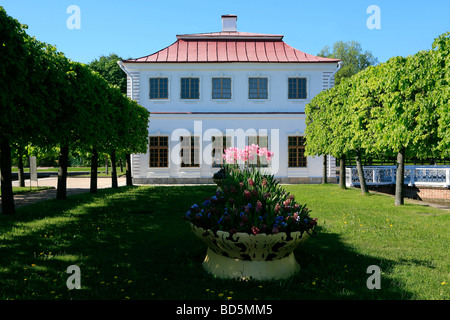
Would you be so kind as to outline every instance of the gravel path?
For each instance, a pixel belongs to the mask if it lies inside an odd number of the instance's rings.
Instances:
[[[38,182],[33,181],[31,184],[33,187],[40,186],[54,187],[55,188],[41,191],[14,195],[14,200],[16,208],[26,205],[35,203],[44,200],[55,199],[56,197],[57,177],[50,177],[48,178],[44,178],[38,179]],[[90,189],[90,178],[67,177],[67,196],[88,192]],[[97,182],[98,186],[98,189],[111,188],[112,185],[111,178],[98,178]],[[118,187],[127,185],[125,177],[118,177]],[[30,187],[30,180],[25,180],[25,186]],[[13,187],[18,186],[18,181],[13,181]],[[0,198],[0,213],[1,211],[1,196]]]

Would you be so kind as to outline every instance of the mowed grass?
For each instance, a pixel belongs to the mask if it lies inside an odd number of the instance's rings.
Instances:
[[[44,190],[49,189],[53,189],[53,187],[17,187],[13,187],[13,194],[21,194],[38,192]],[[1,194],[1,189],[0,191],[0,196]]]
[[[302,270],[290,279],[281,281],[221,280],[205,273],[201,265],[207,249],[193,234],[183,216],[190,206],[203,200],[215,192],[215,186],[128,187],[99,190],[97,195],[85,194],[70,197],[64,201],[52,200],[20,208],[15,216],[0,216],[0,299],[90,299],[241,300],[354,299],[449,299],[449,276],[450,264],[448,252],[450,219],[447,211],[419,205],[408,204],[396,208],[391,197],[381,195],[361,196],[359,190],[341,190],[335,185],[290,185],[284,187],[312,210],[311,216],[318,218],[317,234],[294,252]],[[71,275],[65,270],[72,265],[77,265],[81,272],[81,289],[67,289],[66,281]],[[380,268],[381,289],[369,289],[366,283],[369,276],[366,269],[373,264]]]

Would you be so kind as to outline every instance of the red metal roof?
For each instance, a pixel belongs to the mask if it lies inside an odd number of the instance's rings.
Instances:
[[[140,58],[124,60],[123,63],[198,63],[233,62],[272,62],[281,63],[335,63],[341,61],[338,59],[333,59],[320,57],[305,53],[290,46],[282,41],[283,35],[260,34],[241,32],[215,32],[211,33],[180,35],[177,36],[177,41],[171,45],[155,53]]]

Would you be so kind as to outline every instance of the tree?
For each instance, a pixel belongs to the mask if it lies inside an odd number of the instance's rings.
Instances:
[[[441,101],[436,99],[435,88],[437,81],[433,66],[435,59],[436,52],[429,50],[419,52],[412,56],[391,58],[385,63],[379,66],[380,73],[376,80],[375,91],[378,97],[379,103],[373,110],[373,120],[371,133],[375,140],[374,146],[379,150],[388,150],[397,155],[397,166],[395,200],[395,205],[404,205],[404,162],[407,155],[419,158],[435,157],[440,153],[438,148],[440,139],[438,132],[439,124],[438,125],[439,115],[438,109]],[[443,87],[436,91],[445,91]]]
[[[318,94],[305,109],[307,116],[307,153],[312,154],[316,153],[345,154],[351,150],[355,152],[362,193],[367,189],[361,163],[361,156],[379,154],[397,155],[397,170],[395,204],[401,206],[404,202],[404,162],[407,155],[419,158],[449,156],[449,129],[450,122],[449,97],[450,61],[449,57],[450,45],[450,33],[446,33],[435,39],[432,50],[421,51],[412,56],[391,58],[385,63],[369,67],[346,79],[341,79],[341,83],[333,88]]]
[[[123,94],[126,94],[127,90],[127,79],[126,75],[120,68],[116,62],[123,59],[116,54],[112,53],[108,56],[102,56],[96,59],[89,63],[89,67],[93,70],[99,73],[106,81],[112,85],[118,86]]]
[[[128,103],[129,107],[123,115],[124,120],[127,126],[118,127],[120,128],[119,135],[121,138],[123,151],[126,155],[126,186],[132,186],[131,168],[131,153],[144,153],[147,151],[148,141],[148,127],[150,112],[135,101],[127,97],[123,96],[123,97]]]
[[[333,44],[333,48],[331,52],[329,46],[325,46],[318,54],[318,56],[332,58],[337,59],[341,59],[343,63],[343,66],[335,76],[335,83],[336,85],[340,83],[342,78],[347,78],[363,70],[369,66],[376,65],[378,62],[377,58],[374,57],[371,52],[367,51],[363,51],[360,43],[355,41],[350,41],[346,42],[338,41]]]
[[[450,75],[450,32],[447,32],[436,38],[432,46],[434,53],[431,72],[433,72],[435,84],[434,90],[430,94],[430,98],[435,100],[437,105],[436,112],[439,116],[438,121],[438,135],[439,139],[437,149],[440,153],[442,157],[450,157]]]
[[[11,145],[14,141],[15,137],[20,134],[24,124],[22,116],[26,115],[27,110],[23,109],[17,102],[23,99],[25,89],[23,85],[27,77],[27,71],[25,63],[27,53],[25,39],[26,38],[25,27],[16,20],[9,16],[4,9],[0,6],[0,37],[1,41],[0,50],[0,107],[1,111],[0,122],[0,164],[1,180],[2,212],[5,214],[15,214],[14,199],[12,188],[11,159]]]
[[[315,155],[324,155],[329,154],[340,159],[340,187],[345,189],[345,161],[347,154],[356,149],[357,161],[360,165],[360,157],[364,139],[361,135],[355,135],[354,130],[361,130],[362,124],[359,107],[356,101],[349,99],[352,94],[356,97],[357,88],[350,78],[343,80],[341,84],[320,93],[314,97],[310,103],[306,105],[305,112],[307,116],[307,126],[305,131],[306,139],[306,144],[305,153],[310,156]],[[361,176],[362,185],[361,189],[363,193],[367,193],[367,189],[364,182],[364,175]],[[362,174],[362,167],[358,165],[358,172]]]
[[[127,91],[127,77],[116,62],[123,59],[116,54],[112,53],[108,56],[102,56],[98,59],[93,60],[89,65],[91,69],[97,72],[111,85],[118,87],[120,91],[125,95]],[[113,180],[112,182],[114,186],[118,180],[114,178],[116,174],[114,165],[111,166]],[[115,163],[116,153],[116,149],[111,155],[112,149],[107,152],[111,158],[112,156]],[[108,174],[108,161],[106,157],[106,171]],[[121,155],[120,151],[118,154]]]

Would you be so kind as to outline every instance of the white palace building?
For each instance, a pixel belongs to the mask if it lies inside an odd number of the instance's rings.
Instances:
[[[334,85],[334,74],[340,69],[340,60],[314,56],[295,49],[284,42],[282,35],[237,32],[237,15],[223,15],[221,32],[179,35],[173,44],[155,53],[140,58],[124,60],[118,62],[128,77],[128,96],[150,111],[149,134],[149,145],[147,154],[132,154],[132,176],[135,183],[149,184],[166,183],[211,183],[213,173],[217,172],[223,162],[223,149],[233,146],[240,148],[254,144],[267,148],[275,154],[271,162],[257,164],[276,176],[283,183],[319,183],[322,179],[323,157],[304,157],[305,106],[316,94]],[[335,178],[336,162],[334,158],[329,157],[327,175]]]

